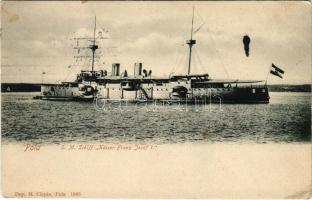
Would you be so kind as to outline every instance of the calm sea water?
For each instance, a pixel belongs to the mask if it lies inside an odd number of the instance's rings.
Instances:
[[[173,106],[137,105],[130,104],[121,106],[121,111],[118,104],[112,104],[104,110],[95,108],[92,102],[66,102],[35,100],[31,98],[39,93],[2,93],[1,129],[2,129],[2,142],[21,142],[26,143],[57,144],[67,142],[100,142],[111,143],[126,142],[155,143],[159,144],[192,142],[201,143],[228,142],[254,142],[258,143],[275,142],[279,143],[292,142],[309,142],[311,138],[311,104],[310,93],[276,93],[270,92],[271,100],[270,104],[258,104],[252,105],[248,104],[235,105],[231,104],[221,105],[221,111],[218,104],[195,106],[191,105],[185,106]]]

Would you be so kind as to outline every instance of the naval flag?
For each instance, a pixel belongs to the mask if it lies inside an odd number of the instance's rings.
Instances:
[[[276,66],[272,63],[272,67],[271,68],[270,73],[281,78],[283,78],[282,74],[283,75],[284,74],[284,70],[281,69]]]

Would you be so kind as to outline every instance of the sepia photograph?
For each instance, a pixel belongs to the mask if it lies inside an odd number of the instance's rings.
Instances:
[[[2,1],[1,6],[1,127],[2,197],[43,198],[204,198],[288,198],[305,199],[311,197],[311,31],[311,3],[307,1],[51,1]]]

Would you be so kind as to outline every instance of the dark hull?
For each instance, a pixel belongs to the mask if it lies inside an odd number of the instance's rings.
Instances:
[[[214,98],[214,102],[215,101],[219,102],[221,98],[222,103],[244,103],[248,104],[255,103],[269,103],[269,99],[270,99],[267,87],[263,87],[253,88],[250,87],[246,88],[235,88],[234,87],[233,92],[229,93],[222,94],[222,92],[219,96],[220,98]]]
[[[237,87],[231,88],[222,88],[212,89],[212,92],[208,94],[205,91],[205,94],[189,95],[192,97],[188,98],[183,98],[172,100],[170,101],[172,102],[176,101],[176,102],[192,104],[203,104],[216,103],[239,104],[265,104],[269,103],[269,99],[270,99],[267,86],[263,86],[263,87],[252,88],[252,87],[241,88]]]

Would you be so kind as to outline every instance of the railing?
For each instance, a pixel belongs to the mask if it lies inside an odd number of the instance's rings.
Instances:
[[[245,85],[235,86],[237,85],[231,87],[236,88],[267,88],[267,86],[263,84],[261,85]]]

